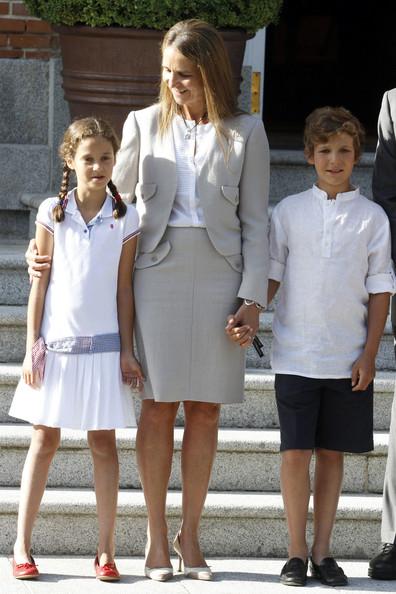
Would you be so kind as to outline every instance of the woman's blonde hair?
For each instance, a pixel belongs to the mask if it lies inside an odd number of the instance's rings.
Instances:
[[[66,162],[73,159],[76,153],[78,146],[82,140],[94,137],[103,137],[111,143],[115,156],[120,146],[117,135],[111,125],[105,120],[93,117],[87,117],[73,121],[67,129],[63,137],[62,142],[59,148],[59,155],[63,162],[63,172],[61,186],[58,196],[59,200],[53,211],[54,220],[61,223],[65,217],[64,212],[66,207],[69,182],[71,170]],[[113,214],[114,218],[123,217],[126,213],[126,207],[121,198],[114,183],[110,179],[108,186],[114,198],[114,207]]]
[[[222,38],[215,28],[206,22],[196,19],[188,19],[177,23],[168,30],[163,40],[161,48],[162,55],[168,46],[173,46],[186,58],[192,61],[198,68],[201,75],[208,119],[214,126],[219,139],[227,134],[222,124],[222,119],[234,116],[238,111],[236,101],[236,94],[229,57]],[[181,113],[181,109],[174,100],[166,81],[162,80],[159,99],[160,107],[159,123],[160,133],[164,134],[169,127],[173,118],[176,114]]]

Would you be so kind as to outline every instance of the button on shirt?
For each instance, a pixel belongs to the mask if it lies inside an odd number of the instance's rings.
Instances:
[[[315,186],[307,191],[285,198],[275,208],[272,215],[270,237],[270,267],[269,278],[280,282],[279,299],[273,322],[272,366],[275,372],[318,378],[350,378],[352,365],[361,354],[365,345],[367,333],[367,312],[370,293],[395,293],[396,284],[392,266],[389,222],[385,213],[380,206],[360,195],[359,189],[337,195],[335,200],[328,199],[325,192]]]
[[[169,226],[182,227],[206,227],[203,210],[200,204],[200,198],[198,194],[197,181],[203,161],[206,157],[208,149],[215,142],[215,129],[211,123],[194,126],[196,122],[189,120],[184,121],[181,116],[175,116],[172,123],[176,162],[177,182],[177,189],[169,221]]]

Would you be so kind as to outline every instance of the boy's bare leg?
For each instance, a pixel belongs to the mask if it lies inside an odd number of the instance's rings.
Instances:
[[[314,539],[312,549],[312,558],[317,565],[323,560],[322,559],[329,556],[331,534],[333,529],[343,477],[343,464],[344,456],[343,452],[321,449],[315,449],[316,462],[315,467],[314,492]]]
[[[308,509],[310,494],[310,486],[309,467],[312,454],[312,450],[286,450],[282,452],[281,473],[281,485],[282,495],[287,519],[289,538],[289,558],[298,557],[305,561],[308,555],[308,549],[306,539],[306,528]]]

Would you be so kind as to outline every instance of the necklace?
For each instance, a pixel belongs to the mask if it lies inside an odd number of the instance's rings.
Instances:
[[[207,118],[207,112],[204,113],[195,124],[191,127],[189,127],[185,118],[183,112],[181,113],[186,129],[186,131],[184,137],[187,140],[191,139],[192,133],[196,128],[203,120]]]

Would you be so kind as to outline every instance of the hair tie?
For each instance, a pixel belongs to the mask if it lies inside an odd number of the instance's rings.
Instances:
[[[64,212],[67,206],[68,200],[68,199],[69,198],[65,197],[59,199],[58,204],[62,209]]]

